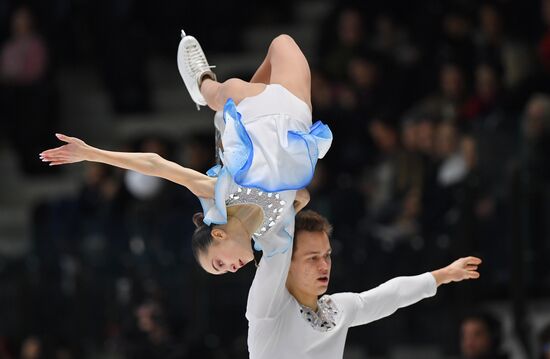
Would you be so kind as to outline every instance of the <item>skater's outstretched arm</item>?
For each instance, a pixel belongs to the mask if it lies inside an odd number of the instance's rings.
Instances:
[[[452,282],[458,282],[463,280],[472,279],[476,279],[480,277],[479,272],[477,272],[478,266],[481,264],[482,260],[476,257],[470,256],[468,257],[460,258],[449,265],[445,267],[431,272],[435,279],[438,286]]]
[[[356,312],[350,316],[350,326],[362,325],[389,316],[399,309],[413,304],[425,298],[435,295],[439,285],[447,283],[479,278],[478,266],[481,264],[481,259],[472,256],[458,259],[446,267],[430,272],[415,276],[399,277],[390,280],[371,290],[361,293],[341,293],[333,295],[341,298],[339,300],[348,302],[350,308],[356,308]]]
[[[209,198],[213,198],[216,179],[207,176],[197,171],[183,167],[173,162],[167,160],[155,153],[135,153],[108,151],[96,148],[87,144],[78,138],[66,136],[61,134],[56,134],[56,137],[67,144],[56,148],[47,150],[41,153],[40,157],[44,162],[48,162],[52,165],[59,165],[86,161],[99,162],[126,169],[135,171],[147,175],[159,177],[166,179],[181,185],[187,188],[198,197]]]

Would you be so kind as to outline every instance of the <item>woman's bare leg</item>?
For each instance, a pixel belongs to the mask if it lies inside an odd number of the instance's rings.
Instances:
[[[257,95],[265,89],[266,84],[280,84],[303,101],[311,108],[311,76],[308,62],[299,47],[289,35],[280,35],[272,41],[266,57],[252,78],[250,82],[234,78],[221,83],[208,78],[203,79],[200,90],[209,107],[216,111],[222,110],[224,105],[228,98],[232,98],[237,104],[245,98]]]
[[[270,83],[271,71],[271,66],[270,62],[269,57],[266,57],[249,82],[254,83],[261,83],[268,84]]]
[[[279,84],[284,86],[288,90],[308,104],[311,109],[311,76],[308,62],[300,49],[293,39],[287,35],[279,35],[271,43],[266,57],[249,82],[254,83]]]
[[[280,84],[296,96],[302,100],[311,108],[311,75],[309,65],[303,53],[293,39],[287,35],[279,35],[271,43],[266,60],[268,60],[270,65],[270,84]]]
[[[245,98],[257,95],[265,89],[266,85],[262,83],[251,83],[235,78],[230,79],[222,83],[213,80],[209,78],[205,78],[202,82],[200,89],[201,93],[206,101],[208,106],[215,111],[218,111],[222,110],[228,98],[232,98],[235,103],[237,104]]]

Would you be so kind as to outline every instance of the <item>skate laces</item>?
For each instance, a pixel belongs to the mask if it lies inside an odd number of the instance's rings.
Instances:
[[[196,76],[199,76],[213,68],[216,67],[208,65],[206,58],[200,46],[196,43],[192,43],[185,47],[189,61],[187,62],[189,67],[190,72]]]

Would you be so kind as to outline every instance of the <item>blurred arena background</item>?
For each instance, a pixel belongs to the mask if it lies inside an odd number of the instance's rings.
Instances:
[[[311,62],[314,117],[330,124],[335,138],[331,151],[320,163],[311,186],[311,207],[328,217],[335,227],[333,273],[329,292],[367,290],[395,276],[416,274],[442,266],[459,256],[474,254],[484,258],[481,280],[442,287],[437,296],[367,326],[350,330],[345,358],[476,358],[476,346],[499,346],[500,353],[482,358],[550,358],[550,0],[516,1],[447,0],[339,2],[332,0],[210,2],[123,0],[0,1],[0,359],[77,358],[247,358],[245,300],[254,272],[252,264],[235,274],[216,278],[200,271],[190,252],[191,216],[201,208],[192,193],[173,184],[95,164],[48,167],[38,160],[38,152],[56,145],[55,132],[77,136],[94,145],[111,149],[155,152],[189,167],[205,172],[214,162],[213,112],[206,109],[197,112],[186,91],[175,64],[181,28],[198,38],[221,80],[233,77],[250,78],[273,37],[284,32],[294,37]],[[464,318],[483,311],[496,319],[471,329]]]

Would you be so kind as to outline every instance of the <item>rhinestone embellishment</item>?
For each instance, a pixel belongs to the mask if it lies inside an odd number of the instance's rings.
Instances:
[[[285,210],[286,201],[280,199],[280,194],[268,192],[266,193],[257,189],[238,187],[234,193],[229,194],[228,198],[226,201],[226,206],[242,204],[256,204],[262,208],[264,216],[263,221],[258,230],[253,235],[253,237],[257,238],[263,235],[276,225],[281,216],[281,213]]]
[[[329,296],[324,296],[317,301],[319,311],[315,312],[310,308],[300,304],[300,311],[301,315],[314,329],[318,331],[325,332],[332,330],[336,325],[336,317],[338,314],[338,309],[335,304]]]

